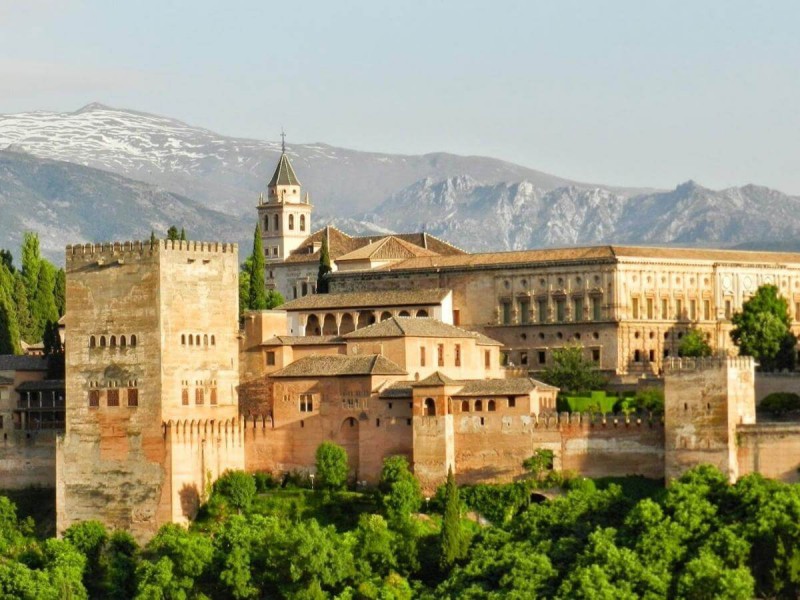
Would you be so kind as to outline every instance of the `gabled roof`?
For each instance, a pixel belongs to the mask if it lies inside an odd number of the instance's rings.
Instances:
[[[392,317],[385,320],[361,329],[356,330],[343,336],[346,340],[368,338],[424,337],[443,338],[471,338],[477,340],[479,335],[481,340],[489,340],[485,336],[430,318]],[[498,341],[497,345],[501,345]]]
[[[370,354],[353,356],[335,355],[315,355],[299,359],[286,367],[271,374],[270,377],[325,377],[351,375],[407,375],[406,371],[393,362],[381,355]]]
[[[436,252],[426,249],[394,236],[387,236],[342,256],[335,260],[340,261],[373,260],[400,260],[414,257],[437,256]]]
[[[338,336],[299,336],[282,335],[274,336],[266,341],[261,345],[268,346],[298,346],[321,345],[328,345],[345,344],[344,340]]]
[[[463,397],[501,395],[521,395],[528,394],[535,389],[557,389],[538,381],[528,378],[513,377],[505,379],[469,380],[461,382],[463,386],[459,391],[453,394],[454,397]]]
[[[290,185],[299,186],[300,183],[296,176],[289,160],[286,154],[282,153],[273,176],[268,185],[268,187],[273,187],[277,185]]]
[[[321,309],[370,308],[410,306],[432,306],[439,305],[451,291],[444,289],[423,289],[421,290],[394,290],[367,292],[354,292],[323,294],[313,294],[292,300],[280,306],[279,309],[289,311],[298,310]]]
[[[439,371],[437,371],[425,378],[412,384],[413,387],[442,386],[447,385],[459,385],[459,382],[447,376]]]
[[[47,371],[49,362],[47,357],[23,355],[0,355],[0,371]]]
[[[37,381],[27,381],[20,384],[16,389],[21,392],[24,391],[65,391],[65,380],[39,380]]]

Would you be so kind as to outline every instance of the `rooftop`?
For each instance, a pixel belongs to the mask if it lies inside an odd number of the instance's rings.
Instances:
[[[297,178],[289,160],[286,154],[282,153],[273,176],[268,185],[268,187],[273,187],[277,185],[290,185],[297,186],[301,185]]]
[[[39,356],[17,355],[0,355],[0,371],[47,371],[49,360],[45,357]]]
[[[431,318],[392,317],[383,321],[341,336],[346,339],[412,337],[457,338],[471,338],[483,345],[491,344],[501,346],[502,344],[480,334],[453,326]]]
[[[552,390],[558,389],[539,381],[528,378],[489,379],[483,380],[454,380],[438,372],[425,379],[418,382],[410,381],[398,381],[387,387],[381,391],[380,397],[386,399],[403,399],[412,397],[414,387],[429,385],[444,385],[460,387],[458,391],[453,393],[451,397],[473,397],[526,395],[535,389]],[[443,383],[435,383],[439,379]]]
[[[406,371],[396,364],[381,355],[365,355],[350,356],[338,355],[315,355],[299,359],[286,367],[271,374],[270,377],[322,377],[356,375],[407,375]]]
[[[63,391],[65,388],[65,380],[39,380],[37,381],[27,381],[22,383],[17,387],[17,391]]]
[[[292,300],[280,306],[279,309],[288,311],[297,310],[349,308],[391,307],[415,305],[431,306],[440,304],[451,291],[444,289],[424,289],[420,290],[393,290],[366,292],[355,292],[320,294],[313,294]]]
[[[379,260],[401,260],[415,257],[438,256],[438,253],[432,251],[407,241],[395,236],[387,236],[342,256],[336,259],[336,261]]]
[[[344,340],[338,336],[301,336],[279,335],[266,340],[263,345],[268,346],[298,346],[321,345],[326,345],[345,344]]]

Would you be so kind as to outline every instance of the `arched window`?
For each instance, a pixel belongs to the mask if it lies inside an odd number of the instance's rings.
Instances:
[[[496,404],[494,400],[489,400],[488,403],[488,411],[490,412],[494,412],[496,409]]]
[[[290,230],[294,230],[294,215],[292,214],[291,213],[288,217],[288,229]]]
[[[305,215],[300,215],[299,226],[300,224],[300,229],[301,231],[305,231],[306,222]]]
[[[110,336],[110,347],[116,347],[117,343],[117,340],[115,335],[111,335],[113,336]]]
[[[195,337],[195,344],[196,346],[200,346],[201,342],[200,336],[198,333]]]
[[[306,282],[303,282],[301,287],[302,289],[302,296],[304,296],[308,294],[308,286]]]
[[[461,412],[469,412],[469,402],[468,400],[464,400],[461,404]]]
[[[475,403],[475,410],[476,412],[480,412],[483,410],[482,406],[482,400],[476,400]]]
[[[427,398],[424,403],[424,416],[435,416],[435,401],[431,398]]]
[[[204,334],[203,339],[203,344],[204,346],[208,346],[208,335],[206,334]]]
[[[215,335],[212,334],[211,337],[211,345],[214,346],[215,344]]]
[[[279,215],[275,214],[273,217],[273,227],[275,231],[279,231]]]
[[[127,344],[126,336],[125,335],[121,335],[120,338],[120,346],[124,348]]]
[[[418,311],[416,316],[421,318],[425,318],[429,317],[429,315],[427,311],[423,309]]]
[[[186,345],[186,338],[185,334],[182,334],[181,337],[181,345]]]
[[[100,344],[99,344],[101,348],[106,347],[106,337],[104,336],[100,336]]]
[[[267,215],[264,219],[264,231],[269,231],[269,218]]]
[[[96,340],[95,336],[90,336],[89,345],[90,348],[95,348],[96,346]]]
[[[189,345],[189,346],[193,346],[194,344],[194,336],[190,334],[188,337]]]
[[[137,336],[135,335],[131,335],[130,342],[130,346],[132,347],[136,347],[137,343]]]

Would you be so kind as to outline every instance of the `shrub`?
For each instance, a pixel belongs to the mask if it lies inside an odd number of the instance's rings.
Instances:
[[[347,480],[349,470],[347,453],[343,447],[331,442],[324,442],[317,447],[316,456],[316,469],[319,479],[320,487],[333,490],[343,488]]]
[[[242,471],[227,471],[214,483],[214,490],[228,501],[230,505],[237,509],[240,513],[249,508],[256,493],[256,482],[254,477]]]
[[[800,395],[795,393],[778,392],[767,395],[759,404],[759,408],[769,412],[776,416],[780,416],[788,412],[800,410]]]

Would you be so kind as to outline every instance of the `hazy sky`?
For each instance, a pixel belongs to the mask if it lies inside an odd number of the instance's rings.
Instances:
[[[363,150],[411,153],[438,151],[494,156],[572,179],[622,185],[668,187],[691,178],[714,189],[753,182],[800,195],[800,1],[555,1],[490,2],[452,1],[218,1],[0,0],[0,113],[42,110],[72,111],[92,101],[171,116],[229,135],[276,139],[282,125],[290,142],[322,142]]]

